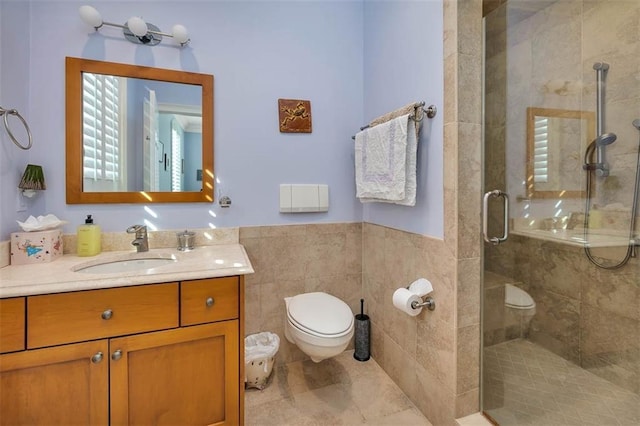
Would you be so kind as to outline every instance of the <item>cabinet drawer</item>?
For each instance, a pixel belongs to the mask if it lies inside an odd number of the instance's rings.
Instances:
[[[206,279],[182,282],[180,291],[181,307],[181,325],[191,325],[224,320],[238,318],[239,306],[239,281],[238,277],[228,277],[224,278]]]
[[[0,353],[17,351],[25,349],[25,298],[20,298],[0,299]]]
[[[27,345],[28,349],[40,347],[170,328],[178,326],[178,282],[165,284],[137,286],[36,296],[27,297]]]

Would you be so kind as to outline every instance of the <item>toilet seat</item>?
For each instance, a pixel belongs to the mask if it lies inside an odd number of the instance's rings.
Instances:
[[[291,325],[304,332],[317,337],[336,338],[347,335],[352,332],[354,319],[352,312],[348,305],[341,300],[324,292],[314,292],[301,294],[290,298],[287,307],[287,316]]]
[[[516,309],[530,309],[535,307],[535,303],[531,296],[525,291],[513,285],[509,284],[505,284],[505,306],[510,307]]]

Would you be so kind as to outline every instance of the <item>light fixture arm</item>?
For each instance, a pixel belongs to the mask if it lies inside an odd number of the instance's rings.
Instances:
[[[98,26],[93,28],[97,31],[105,25],[110,26],[117,27],[123,29],[127,27],[124,25],[113,23],[104,21]]]

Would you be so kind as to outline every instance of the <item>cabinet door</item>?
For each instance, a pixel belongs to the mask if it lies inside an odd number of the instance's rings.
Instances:
[[[239,324],[237,320],[221,322],[111,339],[110,344],[110,372],[111,420],[113,425],[208,425],[212,424],[235,425],[239,423],[239,403],[240,387],[239,358]]]
[[[108,425],[108,342],[103,340],[0,355],[0,425]]]
[[[20,298],[0,299],[0,353],[17,351],[25,349],[25,297]]]

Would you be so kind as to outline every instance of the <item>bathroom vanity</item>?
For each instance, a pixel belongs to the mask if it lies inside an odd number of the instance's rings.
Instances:
[[[0,269],[0,398],[0,424],[210,424],[235,425],[243,423],[244,375],[244,274],[253,272],[245,251],[239,244],[198,247],[192,252],[171,254],[176,261],[165,266],[134,272],[97,274],[75,272],[79,265],[87,264],[87,259],[66,255],[59,261],[41,265],[12,266]],[[97,263],[139,254],[105,253],[89,262]],[[168,256],[167,250],[151,250],[147,256]]]

